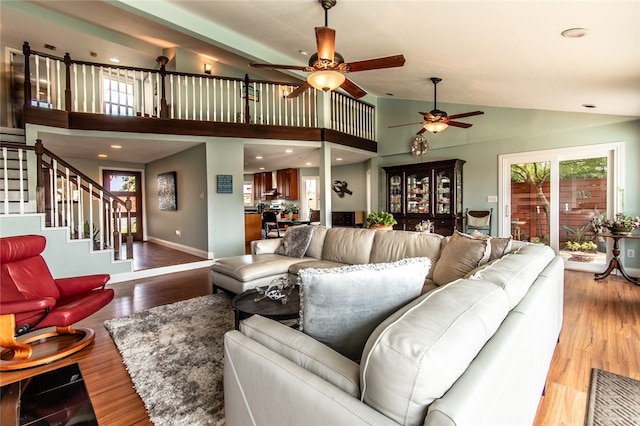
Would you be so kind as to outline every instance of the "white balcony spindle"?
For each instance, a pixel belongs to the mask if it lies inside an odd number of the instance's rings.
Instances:
[[[7,148],[3,146],[2,150],[3,158],[3,185],[4,197],[3,202],[4,210],[4,214],[9,214],[9,198],[8,191],[9,187],[8,182],[8,169]]]

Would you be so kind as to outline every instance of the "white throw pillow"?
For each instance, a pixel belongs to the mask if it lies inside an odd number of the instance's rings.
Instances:
[[[299,271],[299,282],[301,286],[300,330],[320,341],[352,360],[359,360],[368,337],[378,324],[399,308],[419,296],[431,264],[430,259],[426,257],[399,260],[391,263],[366,264],[324,269],[303,269]]]

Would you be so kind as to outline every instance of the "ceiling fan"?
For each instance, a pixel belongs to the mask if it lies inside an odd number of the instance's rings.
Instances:
[[[423,117],[425,121],[399,125],[389,126],[391,128],[419,124],[423,124],[423,127],[415,134],[419,135],[427,131],[435,134],[444,130],[449,126],[464,128],[468,128],[472,126],[472,124],[455,121],[455,119],[485,114],[483,111],[476,111],[448,116],[446,112],[437,109],[437,84],[443,80],[437,77],[432,77],[429,79],[433,82],[434,88],[434,109],[429,112],[419,112]]]
[[[325,26],[315,28],[317,47],[317,52],[310,57],[308,66],[282,65],[250,62],[250,67],[259,68],[285,69],[311,72],[306,81],[288,95],[287,98],[293,98],[298,96],[309,88],[314,87],[320,90],[327,91],[337,89],[339,86],[355,98],[360,98],[368,93],[346,77],[345,73],[404,66],[405,60],[404,55],[398,55],[346,63],[341,55],[335,51],[335,30],[328,27],[328,10],[335,5],[337,0],[319,0],[325,11]]]

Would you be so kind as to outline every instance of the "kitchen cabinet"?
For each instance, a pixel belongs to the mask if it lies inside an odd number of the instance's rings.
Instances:
[[[283,199],[290,200],[298,200],[298,169],[294,168],[290,168],[286,169],[277,170],[276,174],[277,184],[278,197]]]
[[[463,210],[462,203],[462,171],[465,160],[454,159],[423,163],[385,167],[386,179],[387,211],[393,214],[398,222],[393,229],[406,230],[415,230],[415,225],[424,220],[430,220],[434,225],[434,232],[443,235],[451,235],[456,230],[462,231]]]
[[[253,181],[253,196],[254,200],[264,200],[265,196],[263,194],[273,189],[272,172],[262,172],[260,173],[255,173]]]

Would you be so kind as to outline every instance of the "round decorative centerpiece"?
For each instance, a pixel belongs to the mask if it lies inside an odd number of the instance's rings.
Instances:
[[[607,228],[612,234],[619,235],[627,235],[631,233],[633,227],[629,226],[622,227],[616,226],[607,227]]]

